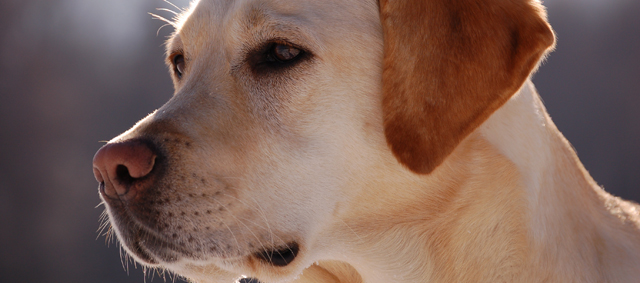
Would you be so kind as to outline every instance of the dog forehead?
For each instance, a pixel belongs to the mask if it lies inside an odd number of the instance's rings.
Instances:
[[[327,0],[321,1],[309,0],[201,0],[192,4],[190,9],[181,16],[181,20],[177,24],[177,34],[180,34],[183,40],[187,40],[192,44],[204,43],[208,39],[238,41],[245,37],[255,36],[253,33],[262,29],[281,28],[286,26],[306,29],[315,33],[319,36],[323,34],[335,34],[353,27],[370,30],[372,25],[379,25],[378,5],[376,0]]]

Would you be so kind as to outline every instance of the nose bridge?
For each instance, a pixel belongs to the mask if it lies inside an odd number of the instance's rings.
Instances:
[[[179,122],[192,119],[192,117],[201,115],[200,113],[213,109],[220,104],[220,93],[224,87],[220,81],[216,78],[222,77],[216,75],[212,67],[201,64],[202,68],[194,68],[194,74],[186,79],[171,98],[154,113],[154,120],[171,120]]]
[[[183,77],[183,81],[177,87],[176,92],[176,96],[181,95],[193,95],[201,93],[206,90],[218,90],[224,83],[228,82],[228,76],[230,75],[232,58],[229,51],[225,50],[225,44],[224,39],[217,36],[212,36],[195,49],[200,49],[192,53],[194,53],[189,60],[188,64],[190,64],[188,74]]]
[[[180,106],[180,102],[174,101],[175,97],[171,99],[161,107],[136,123],[133,127],[114,138],[109,141],[109,144],[119,143],[121,142],[143,138],[155,143],[160,142],[162,138],[174,136],[184,136],[184,131],[181,126],[182,122],[190,120],[185,114],[188,114],[188,111],[182,111]]]
[[[230,60],[223,48],[213,48],[209,47],[208,49],[221,49],[219,50],[207,50],[199,51],[189,62],[191,65],[188,72],[179,83],[173,97],[154,113],[154,120],[165,120],[169,119],[178,123],[187,122],[192,119],[196,118],[201,120],[209,118],[219,109],[229,107],[234,98],[229,96],[233,93],[235,81],[230,73]]]

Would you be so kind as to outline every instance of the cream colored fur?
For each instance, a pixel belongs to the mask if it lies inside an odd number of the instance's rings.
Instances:
[[[168,199],[187,195],[208,196],[166,206],[159,210],[171,228],[192,229],[195,241],[206,247],[214,235],[216,245],[232,247],[216,255],[207,254],[156,265],[199,282],[232,282],[242,276],[256,277],[263,282],[364,282],[368,283],[411,282],[640,282],[640,222],[638,206],[608,195],[591,178],[568,143],[550,119],[530,81],[467,138],[431,174],[417,175],[398,162],[385,141],[381,110],[382,36],[377,1],[315,0],[293,1],[260,0],[203,0],[195,3],[178,23],[175,36],[169,41],[167,52],[184,51],[187,64],[182,80],[175,79],[176,93],[168,103],[113,141],[145,136],[189,140],[192,147],[171,145],[174,163],[164,193]],[[271,38],[283,38],[312,50],[315,59],[282,78],[259,79],[251,75],[243,62],[243,50]],[[251,256],[261,248],[284,244],[296,240],[302,248],[294,261],[285,267],[272,266]],[[190,209],[184,219],[173,212]],[[209,213],[209,207],[221,205],[226,208]],[[216,231],[206,232],[197,229],[206,226]],[[196,254],[195,244],[184,244]]]

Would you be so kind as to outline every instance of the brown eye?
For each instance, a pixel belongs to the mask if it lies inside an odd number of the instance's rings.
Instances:
[[[276,40],[267,41],[248,53],[246,58],[252,69],[255,74],[274,75],[278,72],[282,72],[295,67],[302,63],[310,60],[313,58],[313,54],[302,47],[298,47],[281,39]]]
[[[173,57],[172,61],[174,69],[174,72],[178,78],[181,78],[184,73],[185,67],[185,60],[183,55],[179,54]]]
[[[301,54],[301,50],[291,46],[287,45],[279,44],[275,44],[273,47],[272,51],[272,55],[277,61],[284,62],[290,61],[296,58]]]

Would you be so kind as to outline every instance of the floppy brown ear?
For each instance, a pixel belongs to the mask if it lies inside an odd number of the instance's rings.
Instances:
[[[522,85],[544,54],[554,43],[554,35],[546,20],[544,8],[536,1],[528,0],[380,0],[380,9],[384,38],[383,104],[385,134],[388,143],[398,160],[416,173],[430,173],[449,155],[460,142],[512,96]]]

